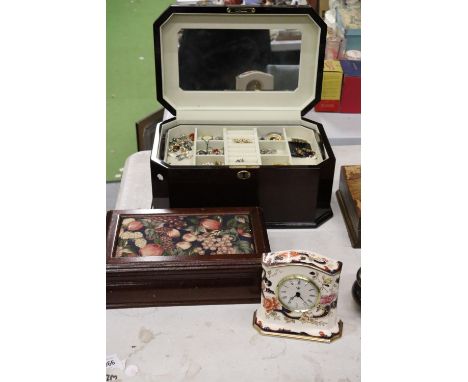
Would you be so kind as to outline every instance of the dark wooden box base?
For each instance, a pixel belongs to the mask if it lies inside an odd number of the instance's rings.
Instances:
[[[260,300],[260,287],[261,271],[260,270],[250,277],[244,276],[235,278],[227,276],[203,281],[199,280],[188,281],[180,279],[176,280],[167,280],[161,279],[159,283],[149,283],[145,285],[133,286],[113,286],[107,288],[107,308],[118,308],[183,305],[237,304],[240,303],[258,303]]]

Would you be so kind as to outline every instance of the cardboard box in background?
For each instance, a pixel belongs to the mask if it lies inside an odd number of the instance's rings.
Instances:
[[[355,61],[347,60],[341,62],[343,73],[343,82],[341,98],[341,104],[340,111],[343,113],[361,113],[361,61]]]
[[[324,60],[324,66],[321,99],[315,107],[315,111],[322,112],[338,112],[340,107],[341,89],[342,85],[343,71],[339,60]]]
[[[346,42],[346,46],[345,50],[361,50],[361,10],[360,6],[349,7],[345,6],[338,6],[336,9],[336,17],[337,27],[339,32],[341,36],[345,38]]]

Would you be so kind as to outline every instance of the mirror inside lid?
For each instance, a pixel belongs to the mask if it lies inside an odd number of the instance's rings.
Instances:
[[[326,26],[311,7],[233,7],[199,6],[192,7],[170,6],[154,24],[156,67],[158,100],[170,111],[175,114],[177,109],[208,110],[285,109],[306,111],[313,107],[320,95],[321,87]]]

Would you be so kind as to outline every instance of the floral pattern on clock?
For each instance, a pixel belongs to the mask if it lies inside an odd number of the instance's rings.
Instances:
[[[330,274],[335,274],[341,270],[342,262],[327,258],[311,251],[297,250],[288,250],[286,251],[271,252],[263,255],[263,263],[267,265],[291,264],[298,263],[307,264],[315,267]]]
[[[113,257],[164,256],[222,255],[227,254],[252,254],[256,251],[253,242],[250,220],[248,215],[207,215],[203,216],[187,215],[162,215],[150,217],[126,218],[121,221],[116,250]]]

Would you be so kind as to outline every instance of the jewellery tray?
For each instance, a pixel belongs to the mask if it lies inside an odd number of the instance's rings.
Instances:
[[[107,218],[106,285],[107,308],[121,308],[155,306],[211,304],[251,303],[260,302],[261,259],[262,254],[270,250],[261,210],[255,207],[243,208],[174,209],[156,210],[130,210],[108,211]],[[213,249],[229,254],[213,254]]]
[[[258,206],[262,208],[267,228],[314,228],[333,216],[330,204],[335,164],[335,157],[322,125],[303,117],[319,100],[321,92],[326,26],[312,8],[306,6],[281,7],[170,6],[154,23],[154,34],[157,94],[158,101],[175,116],[157,125],[151,157],[153,208],[169,207],[174,208]],[[269,58],[265,69],[274,74],[274,83],[278,88],[271,90],[237,90],[228,84],[235,83],[231,62],[239,60],[239,70],[253,76],[259,71],[259,65],[241,62],[246,55],[243,50],[235,51],[230,60],[224,60],[231,52],[220,56],[218,52],[226,46],[239,46],[244,42],[233,41],[233,34],[243,38],[260,35],[268,32]],[[301,158],[292,156],[290,143],[292,139],[307,140],[314,156]],[[176,158],[172,141],[183,136],[193,141],[192,150]],[[289,57],[283,54],[280,60],[274,57],[290,46],[296,46],[297,65],[276,65]],[[198,57],[185,54],[191,47],[199,48],[205,56],[214,57],[211,65],[197,66]],[[284,42],[271,36],[283,34],[300,35],[300,40]],[[206,148],[207,138],[209,149],[224,150],[221,155],[196,154]],[[283,138],[279,141],[268,141],[268,135],[276,132]],[[294,73],[284,85],[280,73]],[[190,45],[184,41],[198,34],[212,37],[192,39]],[[246,139],[244,143],[236,143],[235,139]],[[254,51],[261,51],[259,44]],[[221,41],[209,43],[223,37]]]

